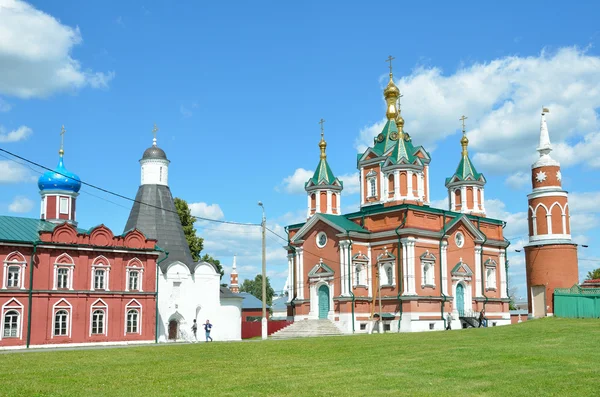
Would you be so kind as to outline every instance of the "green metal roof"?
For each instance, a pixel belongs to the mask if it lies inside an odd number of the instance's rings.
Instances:
[[[311,179],[314,185],[318,185],[324,182],[328,185],[333,185],[336,180],[342,186],[342,182],[338,180],[334,175],[329,165],[325,159],[320,159],[319,163]]]
[[[455,173],[450,178],[446,178],[446,186],[453,179],[456,177],[458,180],[463,181],[470,177],[474,180],[480,180],[483,175],[477,172],[468,155],[469,154],[464,154],[461,159]]]
[[[318,214],[327,220],[333,223],[347,231],[351,231],[363,233],[370,233],[369,231],[363,228],[357,224],[349,220],[344,216],[340,215],[324,214]]]
[[[39,241],[39,232],[44,231],[53,231],[57,225],[53,223],[43,220],[32,218],[5,216],[0,216],[0,241],[8,241],[32,243],[35,241]],[[87,234],[88,230],[78,228],[77,233]]]
[[[390,158],[394,164],[399,164],[403,158],[406,163],[413,164],[417,159],[416,155],[421,149],[429,156],[422,146],[414,146],[411,138],[409,134],[405,132],[399,132],[395,120],[388,120],[385,125],[381,133],[374,139],[374,145],[372,149],[378,156],[382,156],[391,151]],[[358,155],[358,159],[359,161],[362,155]],[[428,158],[425,162],[429,162]]]

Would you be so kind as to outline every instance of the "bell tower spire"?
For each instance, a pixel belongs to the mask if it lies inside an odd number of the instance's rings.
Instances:
[[[312,178],[305,183],[305,187],[308,197],[307,219],[316,213],[341,214],[341,206],[340,201],[343,184],[339,179],[335,177],[327,162],[326,149],[327,144],[324,138],[324,126],[325,120],[321,119],[319,122],[321,129],[321,139],[319,143],[320,153],[320,160]]]
[[[570,209],[568,205],[568,193],[562,189],[560,163],[550,156],[552,149],[546,119],[549,110],[543,107],[541,115],[539,145],[536,149],[541,157],[532,165],[532,192],[528,196],[528,205],[529,243],[524,246],[527,278],[529,315],[535,317],[542,317],[554,314],[553,297],[554,288],[569,288],[578,282],[578,270],[577,247],[571,240],[570,219]]]

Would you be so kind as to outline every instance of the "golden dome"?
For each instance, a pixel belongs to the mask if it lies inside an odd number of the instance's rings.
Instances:
[[[384,91],[384,97],[387,99],[391,97],[398,97],[400,93],[398,87],[394,84],[393,79],[391,73],[390,75],[390,79],[387,86]]]
[[[462,152],[463,156],[467,156],[468,154],[467,148],[468,146],[469,141],[465,133],[463,136],[460,141],[462,148]]]
[[[321,134],[321,139],[319,143],[320,153],[320,158],[322,159],[326,159],[326,148],[327,144],[325,140],[324,141],[324,136],[325,135]]]
[[[399,114],[398,115],[396,119],[396,124],[398,128],[399,132],[403,131],[404,121],[403,117]]]

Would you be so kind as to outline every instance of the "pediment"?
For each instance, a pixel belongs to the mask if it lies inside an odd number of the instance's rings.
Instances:
[[[473,239],[475,242],[482,243],[485,239],[485,235],[476,228],[465,214],[461,214],[446,225],[445,234],[441,237],[446,238],[453,234],[462,224],[463,226]],[[440,231],[444,233],[444,228]]]
[[[469,277],[473,275],[473,273],[469,266],[461,260],[460,262],[455,265],[451,272],[451,275],[458,276]]]
[[[329,277],[334,275],[334,271],[327,265],[321,259],[319,263],[312,268],[308,274],[309,279],[310,278],[319,277]]]

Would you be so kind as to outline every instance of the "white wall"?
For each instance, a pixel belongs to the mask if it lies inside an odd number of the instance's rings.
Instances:
[[[159,341],[164,342],[168,340],[168,324],[171,319],[179,320],[179,329],[178,340],[193,340],[193,334],[191,330],[193,319],[197,319],[198,327],[197,335],[199,341],[205,341],[203,325],[208,318],[213,325],[211,335],[215,341],[220,340],[241,340],[241,298],[231,298],[220,301],[220,275],[208,264],[199,264],[192,276],[187,267],[180,262],[176,262],[169,266],[166,274],[159,273]],[[175,285],[179,282],[179,292]]]

